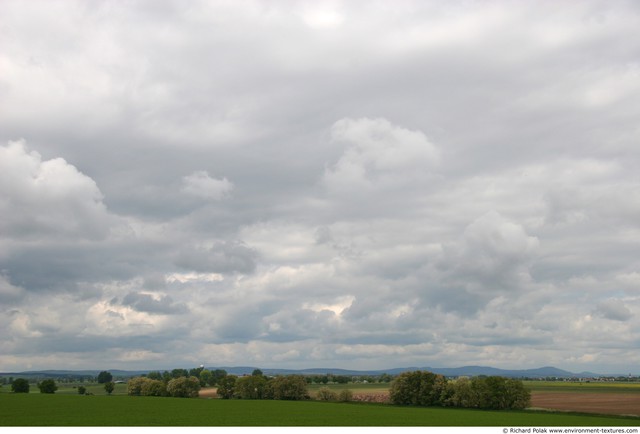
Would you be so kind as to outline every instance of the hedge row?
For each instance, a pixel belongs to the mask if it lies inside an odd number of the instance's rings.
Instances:
[[[414,371],[401,374],[392,383],[390,393],[390,399],[393,404],[425,406],[448,406],[468,408],[493,409],[497,410],[506,409],[524,409],[530,405],[530,393],[524,386],[522,381],[518,380],[495,376],[467,378],[460,378],[454,381],[448,381],[444,376],[425,371]]]

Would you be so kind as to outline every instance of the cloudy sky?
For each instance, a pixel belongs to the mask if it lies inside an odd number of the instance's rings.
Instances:
[[[473,364],[510,368],[553,366],[575,371],[640,373],[640,32],[640,7],[635,1],[90,1],[0,1],[0,371],[35,369],[169,369],[177,367],[246,365],[264,367],[378,369],[407,366],[449,367]]]

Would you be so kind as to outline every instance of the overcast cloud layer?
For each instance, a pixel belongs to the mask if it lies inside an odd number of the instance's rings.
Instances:
[[[400,2],[264,1],[4,1],[0,2],[0,360],[0,371],[53,368],[171,369],[176,367],[246,365],[265,367],[379,369],[401,366],[455,366],[475,364],[507,368],[554,366],[575,371],[640,373],[640,86],[640,6],[634,1],[406,1]]]

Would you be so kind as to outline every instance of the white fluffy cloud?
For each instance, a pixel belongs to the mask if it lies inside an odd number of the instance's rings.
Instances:
[[[28,152],[25,141],[16,141],[0,147],[0,223],[0,230],[8,238],[22,238],[63,237],[96,239],[106,237],[112,223],[103,201],[103,197],[95,182],[61,158],[57,158],[43,161],[41,155],[34,151]]]
[[[339,194],[352,191],[354,195],[366,195],[381,190],[406,188],[408,184],[418,182],[429,176],[439,160],[439,151],[422,132],[409,130],[393,124],[386,119],[379,118],[375,119],[364,118],[358,119],[345,118],[333,124],[331,131],[332,140],[347,145],[344,153],[336,163],[325,172],[323,181],[331,192]]]

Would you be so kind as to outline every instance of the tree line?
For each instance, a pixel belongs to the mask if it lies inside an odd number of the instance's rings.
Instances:
[[[484,376],[474,377],[470,379],[462,377],[452,381],[447,380],[444,376],[425,371],[404,372],[396,377],[392,383],[390,391],[390,399],[393,404],[404,405],[429,406],[443,406],[500,410],[507,409],[524,409],[530,405],[530,393],[524,386],[523,382],[519,380],[496,376]]]
[[[328,384],[328,377],[293,375],[270,377],[264,375],[258,368],[249,376],[240,377],[228,374],[223,370],[210,371],[201,367],[189,370],[183,369],[175,369],[163,372],[153,371],[144,376],[130,378],[126,385],[128,395],[147,396],[198,397],[201,387],[217,386],[217,395],[223,399],[261,399],[294,400],[310,399],[307,387],[310,383]],[[521,380],[495,376],[483,376],[450,380],[441,375],[426,371],[414,371],[403,373],[393,378],[390,388],[389,399],[392,404],[401,405],[457,407],[500,410],[505,409],[523,409],[529,406],[531,396]],[[350,390],[339,396],[324,387],[318,394],[318,399],[350,401]],[[108,372],[103,370],[98,376],[98,382],[104,384],[105,391],[110,394],[114,389],[113,376]],[[26,379],[18,378],[11,383],[11,390],[16,393],[29,393],[29,383]],[[42,393],[54,393],[58,388],[54,380],[48,379],[36,384]],[[346,377],[334,376],[331,382],[342,383]],[[87,390],[81,385],[77,391],[83,395]]]
[[[223,399],[262,399],[295,400],[309,399],[306,379],[301,375],[294,375],[270,377],[264,376],[260,370],[254,370],[251,376],[240,377],[225,374],[217,376],[215,383],[208,385],[218,385],[217,394]],[[175,378],[162,377],[160,378],[156,375],[131,378],[127,384],[127,394],[136,396],[197,397],[203,383],[201,371],[200,378],[193,375],[180,376]]]

